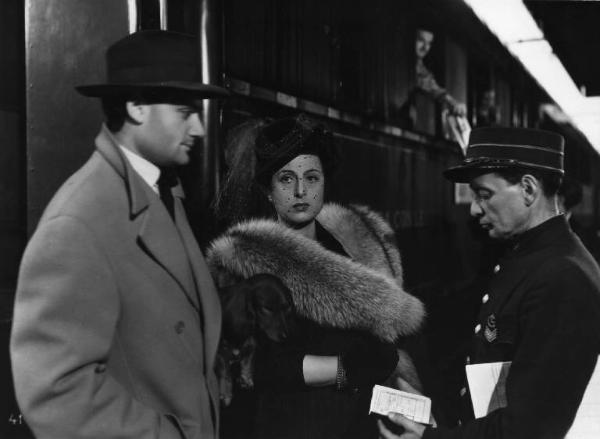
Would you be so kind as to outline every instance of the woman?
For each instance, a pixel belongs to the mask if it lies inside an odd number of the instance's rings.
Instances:
[[[256,438],[362,438],[377,437],[375,422],[368,414],[372,385],[383,382],[397,371],[411,384],[419,386],[409,358],[404,354],[399,362],[395,342],[417,331],[425,314],[421,302],[403,290],[400,257],[394,242],[392,230],[382,218],[364,207],[323,204],[324,190],[334,164],[333,136],[320,125],[303,116],[279,120],[257,127],[255,140],[236,144],[232,171],[227,181],[225,192],[240,206],[242,201],[231,189],[236,173],[248,175],[248,170],[255,169],[253,180],[273,208],[277,220],[260,219],[238,223],[212,243],[207,255],[209,266],[219,286],[226,286],[259,273],[269,273],[278,276],[291,291],[299,322],[295,333],[280,343],[260,339],[256,353],[254,381],[257,393],[256,420]],[[248,194],[250,185],[237,181],[236,185]],[[247,162],[254,157],[255,164]]]

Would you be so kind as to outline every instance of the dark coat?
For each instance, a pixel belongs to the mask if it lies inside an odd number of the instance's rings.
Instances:
[[[190,229],[181,201],[182,191],[174,187],[176,222],[172,220],[160,199],[131,167],[107,130],[103,128],[96,140],[97,149],[86,164],[67,181],[51,201],[25,251],[18,281],[11,341],[11,355],[17,399],[26,421],[38,437],[58,439],[92,437],[200,439],[218,437],[218,384],[212,371],[220,332],[220,303],[204,259]]]
[[[252,418],[256,425],[258,438],[365,438],[378,436],[373,421],[368,414],[371,388],[363,388],[356,391],[338,391],[332,386],[318,388],[305,386],[302,374],[302,361],[305,354],[324,355],[338,355],[359,338],[367,337],[374,343],[394,341],[403,336],[414,334],[419,328],[424,317],[423,304],[403,289],[400,256],[394,242],[392,231],[382,218],[364,208],[326,205],[316,219],[351,259],[344,256],[273,221],[257,220],[236,225],[213,243],[207,253],[208,264],[220,285],[226,285],[258,273],[269,273],[278,276],[291,290],[297,313],[303,318],[299,337],[284,344],[261,342],[257,353],[255,383],[258,391],[256,413]],[[414,371],[410,363],[400,363],[398,372],[414,384]],[[228,418],[231,423],[239,422],[242,418]],[[231,426],[222,425],[225,432]]]
[[[572,232],[563,216],[558,216],[525,233],[495,269],[495,274],[487,290],[482,293],[482,306],[475,330],[476,334],[470,361],[476,363],[512,361],[506,384],[507,407],[499,409],[480,419],[468,421],[456,429],[426,429],[425,439],[473,438],[482,439],[547,439],[564,437],[570,427],[600,352],[600,271],[596,263],[577,237]],[[467,404],[470,397],[468,391],[463,397]]]
[[[282,344],[269,342],[259,343],[259,351],[257,357],[255,380],[257,392],[256,437],[260,439],[312,439],[317,438],[340,439],[374,439],[378,437],[375,419],[369,412],[372,385],[365,385],[340,391],[333,386],[309,387],[304,384],[302,369],[304,355],[316,355],[335,356],[353,347],[356,342],[373,345],[381,341],[362,332],[327,328],[317,325],[310,321],[303,321],[298,331],[301,336]]]

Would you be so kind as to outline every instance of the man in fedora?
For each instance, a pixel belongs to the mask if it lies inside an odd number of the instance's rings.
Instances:
[[[218,438],[218,391],[213,369],[221,322],[219,301],[203,257],[187,222],[181,200],[183,192],[171,170],[188,162],[190,149],[205,133],[198,113],[202,99],[226,96],[227,90],[201,83],[196,43],[193,37],[166,31],[145,31],[128,35],[107,50],[107,83],[77,87],[82,95],[101,98],[106,121],[95,141],[96,149],[86,164],[67,180],[51,201],[25,251],[19,275],[11,340],[11,355],[17,399],[26,421],[36,435],[45,438]]]
[[[600,270],[591,256],[571,230],[564,216],[558,213],[556,198],[563,174],[563,138],[557,134],[541,130],[510,128],[481,128],[472,131],[464,163],[445,171],[445,176],[452,181],[469,183],[474,196],[471,206],[471,214],[492,238],[504,240],[508,249],[495,268],[487,289],[481,292],[481,309],[474,330],[474,342],[467,363],[511,362],[506,382],[506,405],[474,421],[470,415],[456,428],[428,427],[414,423],[398,414],[391,414],[388,421],[403,427],[405,432],[399,436],[394,434],[381,422],[380,429],[383,438],[461,439],[466,438],[492,439],[499,438],[514,439],[563,438],[570,428],[600,353]],[[471,407],[469,392],[465,386],[460,393],[465,407]]]

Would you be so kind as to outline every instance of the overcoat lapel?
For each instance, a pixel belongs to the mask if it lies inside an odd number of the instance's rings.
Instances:
[[[200,312],[198,298],[194,286],[190,266],[182,240],[161,201],[157,197],[157,201],[151,202],[146,211],[142,213],[143,217],[139,233],[139,245],[167,271],[180,286],[195,309]]]
[[[138,243],[144,251],[168,272],[181,288],[194,308],[199,311],[199,304],[184,247],[182,240],[167,211],[164,207],[160,199],[132,168],[121,152],[111,133],[104,126],[96,139],[96,144],[98,151],[124,180],[128,193],[130,205],[130,219],[139,219]]]

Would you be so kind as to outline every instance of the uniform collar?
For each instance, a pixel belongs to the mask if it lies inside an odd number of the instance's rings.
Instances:
[[[515,239],[513,245],[509,247],[508,254],[509,256],[526,253],[557,242],[560,238],[568,233],[569,227],[566,219],[564,215],[560,214],[549,219],[535,227],[525,232]]]

